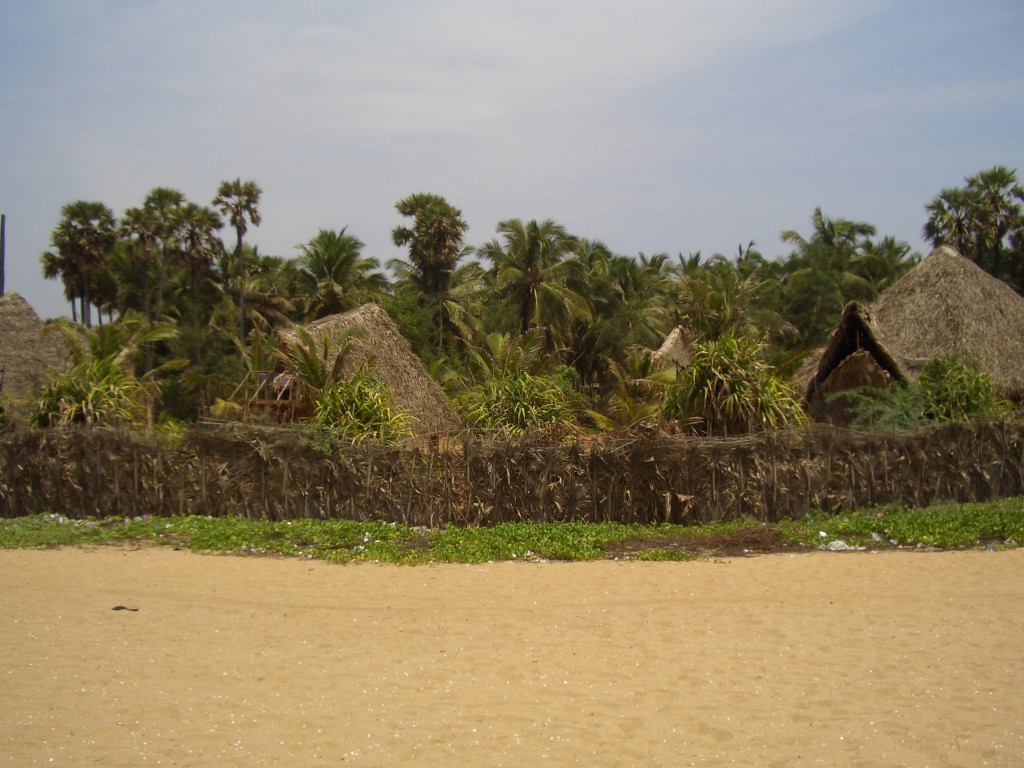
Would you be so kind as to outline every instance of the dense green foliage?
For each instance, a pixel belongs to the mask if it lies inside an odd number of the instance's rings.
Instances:
[[[1024,187],[1018,181],[1015,171],[1002,166],[996,166],[965,179],[963,187],[946,188],[925,207],[929,217],[923,228],[924,237],[934,245],[950,245],[993,275],[1008,282],[1019,291],[1024,290]]]
[[[189,421],[222,407],[256,371],[252,348],[263,345],[273,358],[277,330],[375,301],[386,310],[419,355],[479,428],[528,429],[531,424],[576,419],[569,414],[586,410],[585,425],[618,430],[658,424],[661,413],[677,420],[700,419],[705,431],[717,434],[793,422],[790,393],[772,372],[823,341],[848,300],[870,300],[902,276],[919,258],[907,244],[877,234],[872,224],[812,212],[810,232],[783,231],[791,252],[768,259],[750,242],[733,256],[619,254],[551,219],[505,219],[496,224],[496,238],[476,247],[463,243],[468,228],[460,210],[439,195],[419,192],[397,201],[392,241],[409,251],[383,268],[347,226],[319,230],[290,257],[261,254],[245,240],[251,229],[261,225],[261,187],[241,178],[221,183],[207,206],[192,202],[179,190],[158,186],[118,218],[102,203],[78,200],[63,207],[42,264],[45,276],[61,280],[75,318],[92,325],[94,311],[111,326],[132,315],[147,324],[173,326],[174,334],[142,344],[130,363],[133,375],[155,383],[154,413]],[[933,243],[953,243],[982,266],[1020,288],[1024,280],[1022,192],[1014,171],[997,167],[967,179],[964,189],[944,191],[926,207],[925,234]],[[680,367],[676,388],[667,387],[665,368],[640,363],[677,324],[687,327],[692,341],[710,355],[700,366]],[[515,373],[481,369],[475,357],[496,337],[523,348],[533,345],[544,362]],[[288,367],[287,350],[270,367]]]
[[[137,425],[144,416],[146,391],[138,378],[108,357],[77,364],[65,372],[56,375],[45,382],[32,415],[32,424],[43,427],[85,424],[126,427]]]
[[[556,560],[577,561],[616,557],[655,560],[695,559],[705,554],[743,554],[731,543],[748,539],[773,540],[796,550],[810,551],[840,540],[850,545],[876,549],[931,547],[948,549],[984,546],[1015,547],[1024,541],[1024,497],[980,503],[940,505],[923,509],[893,507],[787,521],[771,526],[750,520],[685,527],[568,523],[510,523],[488,528],[449,527],[432,531],[393,524],[342,520],[301,520],[277,522],[201,517],[76,520],[53,514],[0,520],[0,549],[112,544],[141,541],[205,552],[314,558],[334,562],[439,563],[471,563],[518,560]]]
[[[968,420],[975,417],[994,414],[1008,409],[1010,405],[999,397],[990,378],[974,364],[962,361],[951,355],[936,357],[924,365],[916,382],[881,389],[871,388],[842,393],[837,396],[845,398],[855,416],[852,427],[862,429],[910,429],[933,423]]]
[[[716,435],[734,435],[770,428],[802,423],[805,419],[800,398],[794,387],[781,379],[764,359],[764,346],[760,341],[728,330],[716,340],[695,344],[692,351],[692,362],[681,371],[674,385],[668,391],[665,403],[665,416],[701,434]]]
[[[373,376],[372,371],[363,371],[350,378],[336,383],[320,392],[314,402],[314,413],[310,421],[336,437],[356,442],[366,439],[387,443],[396,443],[411,435],[411,419],[394,406],[391,394],[385,384]]]

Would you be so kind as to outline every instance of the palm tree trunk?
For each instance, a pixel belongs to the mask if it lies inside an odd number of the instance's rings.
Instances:
[[[244,271],[242,257],[242,231],[240,227],[237,229],[236,258],[236,263],[239,316],[239,341],[244,347],[245,339],[245,301],[244,278]]]

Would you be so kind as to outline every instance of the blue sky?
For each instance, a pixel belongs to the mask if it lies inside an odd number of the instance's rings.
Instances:
[[[119,215],[157,186],[174,186],[195,202],[209,203],[222,179],[254,179],[263,187],[262,224],[246,238],[264,253],[289,256],[321,228],[349,228],[381,262],[404,254],[390,243],[395,201],[413,192],[434,192],[461,208],[471,228],[466,242],[482,245],[503,218],[554,218],[578,236],[602,240],[618,253],[726,253],[753,240],[767,256],[782,255],[781,230],[807,231],[816,205],[828,215],[865,221],[923,251],[924,205],[942,189],[996,163],[1024,171],[1024,4],[1018,0],[966,2],[788,0],[768,1],[614,0],[382,0],[261,2],[257,0],[0,0],[0,211],[8,215],[6,290],[20,292],[45,317],[68,313],[58,281],[42,280],[39,261],[63,204],[78,199],[101,200]]]

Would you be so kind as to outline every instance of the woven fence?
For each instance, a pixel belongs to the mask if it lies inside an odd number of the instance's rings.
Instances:
[[[723,439],[668,437],[561,444],[532,440],[466,439],[447,450],[362,444],[326,455],[303,443],[295,430],[199,425],[174,442],[153,436],[98,429],[19,431],[0,440],[0,515],[10,517],[51,511],[75,517],[186,515],[238,516],[253,519],[341,518],[398,522],[416,526],[489,525],[512,521],[611,521],[625,523],[689,523],[750,517],[771,522],[819,509],[831,512],[877,504],[924,505],[939,501],[972,501],[1024,493],[1024,425],[1013,421],[942,425],[912,432],[860,433],[820,426]]]

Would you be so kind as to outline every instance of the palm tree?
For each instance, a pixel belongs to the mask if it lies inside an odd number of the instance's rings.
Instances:
[[[498,295],[515,307],[519,334],[540,327],[546,329],[551,343],[565,341],[570,319],[590,317],[591,310],[588,300],[570,286],[583,283],[583,263],[574,257],[580,241],[568,233],[563,226],[551,220],[522,222],[519,218],[499,222],[497,229],[504,242],[493,240],[478,249],[478,254],[492,261]]]
[[[871,283],[875,295],[890,287],[912,268],[920,260],[920,254],[912,252],[908,243],[887,236],[876,242],[866,242],[854,265],[856,271]]]
[[[649,347],[656,345],[664,333],[664,314],[659,309],[670,285],[670,266],[667,255],[660,254],[650,257],[641,254],[636,258],[612,254],[603,243],[582,240],[577,255],[586,270],[585,285],[577,288],[577,292],[589,297],[592,311],[590,318],[573,319],[569,358],[581,381],[606,392],[615,382],[612,363],[625,364],[630,347],[637,345]]]
[[[759,316],[757,301],[764,286],[759,270],[745,274],[723,256],[717,254],[700,268],[678,277],[672,287],[673,306],[671,310],[673,325],[681,325],[703,340],[714,340],[729,331],[751,336],[764,336],[774,328],[765,327],[761,322],[764,318]]]
[[[451,300],[452,275],[459,260],[464,254],[463,239],[469,225],[464,221],[460,210],[450,205],[442,196],[426,193],[417,193],[398,201],[395,207],[400,214],[413,219],[412,226],[397,226],[392,231],[392,240],[396,246],[409,246],[408,264],[418,276],[421,292],[420,301],[427,309],[434,331],[434,343],[440,352],[445,346],[445,330],[448,323],[444,305]]]
[[[182,262],[188,276],[193,309],[198,310],[200,284],[223,249],[223,245],[217,234],[224,224],[215,210],[189,202],[181,206],[175,213],[173,221],[176,234],[176,242],[180,249]]]
[[[784,308],[787,318],[799,331],[805,344],[819,343],[833,325],[846,302],[853,300],[871,300],[875,293],[872,283],[857,271],[856,264],[876,230],[868,223],[844,219],[831,219],[823,215],[820,208],[816,208],[812,217],[813,231],[809,239],[792,230],[783,231],[781,239],[796,246],[783,267]]]
[[[153,311],[153,318],[163,317],[164,313],[164,292],[167,279],[167,272],[176,244],[178,232],[179,210],[185,203],[185,196],[180,191],[164,187],[156,187],[145,198],[142,208],[153,218],[155,236],[159,244],[159,256],[157,260],[157,278],[155,304]]]
[[[1024,189],[1017,181],[1016,172],[1003,166],[996,166],[967,179],[968,186],[977,191],[981,209],[979,241],[982,251],[982,262],[989,264],[989,272],[1004,280],[1008,275],[1004,273],[1004,260],[1007,253],[1007,237],[1024,224],[1020,202],[1024,199]]]
[[[116,221],[111,210],[102,203],[79,200],[62,206],[61,219],[51,234],[51,242],[57,251],[44,253],[42,257],[44,278],[54,278],[61,277],[65,287],[65,294],[73,304],[76,298],[80,303],[82,321],[87,327],[91,326],[91,308],[98,279],[98,272],[103,269],[106,255],[113,247],[117,239]]]
[[[352,309],[378,296],[386,290],[388,283],[376,259],[363,257],[361,253],[364,244],[354,235],[346,234],[346,227],[338,231],[321,229],[308,243],[299,246],[298,271],[299,288],[305,301],[304,318],[311,320]]]
[[[975,190],[955,188],[946,188],[925,207],[928,214],[928,219],[922,230],[923,237],[935,247],[950,245],[966,258],[977,261],[978,255],[977,234],[981,203],[980,197]]]
[[[1024,274],[1024,267],[1017,265],[1015,270],[1007,268],[1006,261],[1014,259],[1014,242],[1020,237],[1015,234],[1024,226],[1024,188],[1018,183],[1016,172],[1003,166],[996,166],[965,179],[965,187],[945,189],[925,207],[929,217],[923,229],[924,237],[937,247],[944,244],[956,247],[962,255],[974,261],[995,276],[1005,280]]]
[[[248,230],[248,225],[259,226],[261,219],[258,207],[262,191],[255,181],[248,180],[244,182],[239,177],[234,180],[222,182],[212,204],[226,217],[236,232],[235,263],[238,272],[234,275],[238,300],[238,320],[239,338],[245,340],[245,317],[244,260],[242,256],[242,246],[244,236]]]
[[[159,224],[153,211],[143,206],[126,209],[121,221],[121,235],[129,244],[131,259],[133,269],[125,270],[126,276],[135,274],[141,278],[141,306],[137,307],[148,321],[153,321],[150,275],[151,267],[155,262],[159,237],[158,232]]]

